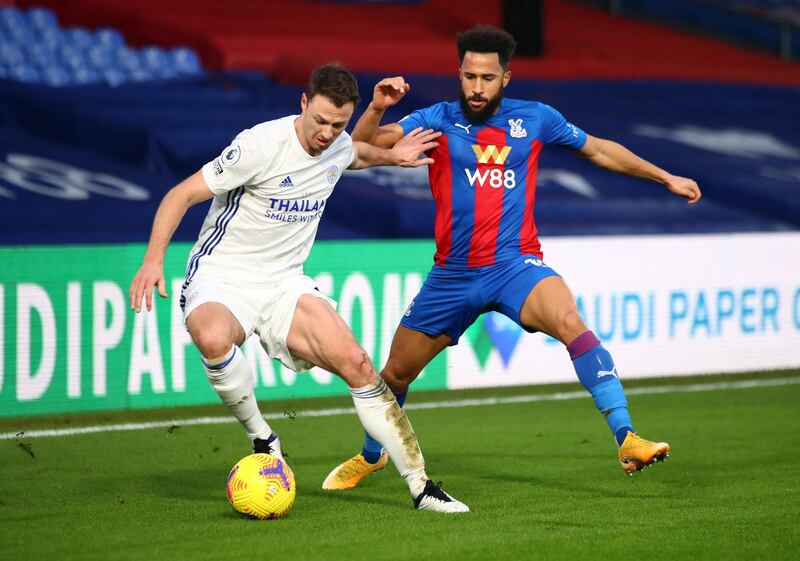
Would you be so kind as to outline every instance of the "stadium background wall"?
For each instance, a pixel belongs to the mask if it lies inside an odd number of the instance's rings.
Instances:
[[[544,239],[545,260],[569,281],[587,323],[613,352],[623,378],[716,373],[800,366],[800,233],[569,238]],[[218,399],[207,382],[197,352],[185,331],[177,301],[190,244],[176,242],[168,251],[165,264],[170,299],[157,299],[154,312],[136,315],[128,308],[128,286],[145,250],[142,244],[84,246],[0,247],[0,417],[211,403]],[[392,333],[430,268],[433,245],[429,241],[317,242],[306,269],[322,290],[339,301],[339,311],[378,366],[387,358]],[[491,313],[481,317],[460,340],[428,366],[414,387],[431,389],[532,384],[575,380],[568,356],[555,340],[540,334],[527,334],[502,315]],[[267,358],[255,340],[244,347],[253,368],[259,400],[346,394],[346,385],[321,368],[297,375]]]

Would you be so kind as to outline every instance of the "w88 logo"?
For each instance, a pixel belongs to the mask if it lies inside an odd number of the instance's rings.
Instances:
[[[478,186],[488,186],[495,189],[503,187],[507,189],[512,189],[516,187],[515,171],[511,170],[504,170],[497,168],[492,168],[481,171],[465,169],[465,173],[471,187],[476,187],[476,181]]]

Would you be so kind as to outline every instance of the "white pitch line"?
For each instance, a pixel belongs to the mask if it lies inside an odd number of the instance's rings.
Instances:
[[[226,424],[236,422],[233,417],[225,416],[191,418],[161,421],[100,425],[60,429],[50,429],[25,431],[22,438],[69,436],[104,432],[141,430],[179,426]],[[640,395],[674,393],[693,393],[698,392],[769,387],[800,384],[800,377],[722,382],[702,383],[687,385],[671,385],[631,388],[625,390],[627,395]],[[578,399],[590,397],[585,390],[577,391],[490,398],[482,398],[432,402],[410,403],[404,407],[409,410],[413,410],[483,406]],[[321,417],[354,414],[356,409],[350,407],[302,411],[295,415],[301,417]],[[286,419],[288,413],[272,413],[264,416],[268,420]],[[17,438],[17,432],[0,433],[0,440],[7,440]]]

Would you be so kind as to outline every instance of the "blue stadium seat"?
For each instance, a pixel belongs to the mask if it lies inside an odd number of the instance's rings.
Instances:
[[[128,47],[123,47],[116,50],[115,55],[116,63],[119,67],[127,72],[141,68],[141,63],[137,51]]]
[[[37,33],[26,26],[19,26],[21,27],[16,27],[6,30],[6,36],[10,43],[20,46],[25,46],[38,42],[38,37]]]
[[[52,10],[45,8],[32,8],[27,11],[27,19],[31,27],[40,31],[48,29],[59,29],[58,19]]]
[[[87,68],[84,68],[73,71],[72,75],[72,79],[75,84],[79,84],[81,85],[98,83],[102,80],[99,75],[95,70]]]
[[[26,58],[24,52],[16,44],[10,43],[0,43],[0,63],[1,63],[8,67],[24,64]]]
[[[110,86],[115,87],[123,84],[128,81],[125,73],[121,70],[117,68],[109,68],[105,70],[100,72],[100,79]]]
[[[10,31],[16,28],[24,27],[27,28],[28,24],[27,20],[22,11],[15,7],[6,7],[0,8],[0,28]]]
[[[41,77],[38,71],[34,67],[26,65],[19,65],[11,68],[10,75],[11,78],[17,81],[25,83],[41,83]]]
[[[14,7],[1,7],[0,12],[0,66],[5,67],[4,76],[9,79],[32,83],[38,82],[57,87],[73,84],[85,84],[101,82],[116,86],[128,81],[136,82],[171,79],[181,75],[202,74],[202,64],[198,56],[192,49],[181,47],[168,50],[153,46],[137,50],[126,46],[123,35],[114,28],[100,28],[93,32],[81,27],[62,29],[54,12],[46,8],[31,8],[26,13]]]
[[[111,28],[100,28],[95,31],[96,38],[100,45],[110,48],[117,48],[124,47],[125,43],[124,39],[120,32]]]
[[[62,30],[58,29],[46,29],[39,32],[39,43],[47,46],[54,50],[59,50],[65,43],[65,41]]]
[[[172,59],[167,52],[162,49],[155,47],[146,47],[140,51],[140,58],[142,62],[142,67],[148,70],[155,78],[162,79],[168,79],[177,76],[178,72]]]
[[[104,45],[94,45],[86,54],[89,62],[92,68],[99,71],[109,68],[113,68],[115,65],[114,57],[110,48]]]
[[[202,72],[202,65],[196,53],[191,49],[184,47],[179,47],[171,49],[170,53],[176,69],[181,74],[197,74]]]
[[[78,27],[68,29],[64,33],[65,42],[81,50],[87,50],[93,46],[96,42],[96,38],[95,35],[84,28]]]
[[[73,78],[71,74],[64,69],[57,66],[52,66],[41,70],[40,72],[42,84],[43,83],[50,86],[59,87],[70,85],[73,83]]]
[[[36,43],[27,47],[26,52],[27,61],[41,68],[45,68],[57,65],[58,58],[54,50],[41,43]]]
[[[88,68],[90,65],[88,58],[83,51],[72,45],[64,45],[59,51],[59,56],[60,60],[64,66],[73,70],[84,68]]]
[[[127,76],[129,81],[136,82],[144,82],[152,80],[155,78],[154,74],[149,69],[140,67],[141,68],[134,68],[128,71]]]

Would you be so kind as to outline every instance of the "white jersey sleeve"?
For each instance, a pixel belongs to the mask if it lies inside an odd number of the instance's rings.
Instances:
[[[252,185],[261,172],[270,165],[269,156],[251,131],[247,130],[239,134],[228,147],[223,150],[220,156],[204,165],[202,169],[202,174],[209,188],[216,196],[245,185]]]

